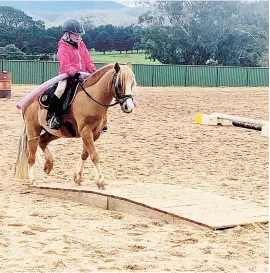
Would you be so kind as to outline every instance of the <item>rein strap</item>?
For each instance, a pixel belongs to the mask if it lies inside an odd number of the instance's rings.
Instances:
[[[117,101],[111,104],[103,104],[98,101],[91,96],[85,89],[83,86],[82,82],[80,82],[80,85],[81,87],[88,97],[98,104],[105,107],[111,107],[116,105],[119,104],[122,106],[125,101],[129,98],[132,98],[132,95],[126,95],[122,97],[119,94],[119,93],[116,86],[115,88],[116,100]],[[113,77],[112,84],[115,84],[116,79],[117,75],[117,72],[116,72]]]
[[[81,87],[88,97],[98,104],[100,105],[109,108],[107,107],[111,107],[121,103],[120,101],[116,101],[115,103],[111,104],[103,104],[99,102],[90,95],[85,89],[82,84],[81,82],[80,85]]]

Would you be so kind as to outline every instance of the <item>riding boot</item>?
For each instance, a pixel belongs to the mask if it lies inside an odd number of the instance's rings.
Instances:
[[[60,129],[61,125],[60,117],[61,113],[62,105],[61,99],[60,99],[54,94],[51,99],[49,106],[46,121],[47,119],[47,124],[51,129],[55,129],[56,130]]]

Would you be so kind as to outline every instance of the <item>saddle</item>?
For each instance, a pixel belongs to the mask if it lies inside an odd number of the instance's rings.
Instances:
[[[80,82],[79,78],[74,76],[71,76],[67,78],[67,85],[65,90],[60,100],[61,101],[61,105],[62,107],[58,111],[62,114],[66,112],[73,101],[77,92],[78,86]],[[56,84],[50,87],[42,93],[42,94],[39,99],[39,101],[40,105],[47,109],[49,108],[49,105],[52,97],[57,87],[58,83],[56,83]]]

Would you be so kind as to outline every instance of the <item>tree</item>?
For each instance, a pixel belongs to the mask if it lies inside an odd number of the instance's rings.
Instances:
[[[88,29],[93,29],[94,25],[93,26],[93,22],[90,16],[86,17],[87,16],[83,17],[82,16],[81,20],[80,20],[84,27],[85,31],[90,30]]]
[[[88,29],[83,37],[83,40],[86,44],[89,49],[94,48],[95,41],[98,33],[97,33],[96,29]]]
[[[5,46],[9,44],[13,44],[22,51],[28,54],[47,53],[55,52],[57,46],[57,42],[55,38],[48,35],[45,29],[45,25],[43,21],[34,21],[32,18],[21,11],[10,7],[0,6],[0,46]]]
[[[29,53],[39,54],[42,53],[51,53],[56,51],[57,47],[57,39],[53,37],[47,35],[47,33],[44,26],[39,24],[35,24],[34,26],[25,30],[23,34],[23,47],[21,48],[24,52]]]
[[[54,38],[58,41],[59,41],[63,34],[62,29],[62,27],[60,26],[56,27],[53,27],[49,28],[46,30],[47,36],[53,37]]]
[[[137,52],[137,54],[139,50],[142,49],[141,43],[142,37],[142,31],[141,27],[137,26],[136,25],[133,29],[134,33],[134,48]]]
[[[14,44],[20,48],[21,48],[22,40],[22,35],[25,29],[26,29],[34,25],[32,18],[28,16],[23,12],[14,8],[5,6],[0,6],[0,46],[4,46],[8,44]]]
[[[31,17],[27,15],[22,11],[8,6],[0,6],[0,26],[7,29],[24,29],[33,26],[34,23]]]
[[[261,55],[268,50],[268,4],[265,2],[255,3],[240,2],[176,1],[157,1],[152,7],[152,11],[140,16],[139,21],[143,28],[143,37],[142,42],[145,49],[147,57],[154,60],[157,59],[163,63],[182,64],[204,64],[210,59],[215,60],[224,65],[245,65],[254,66],[259,65],[259,60]]]
[[[95,41],[95,45],[94,46],[96,51],[100,51],[106,53],[104,52],[109,51],[113,50],[114,46],[113,47],[113,42],[111,38],[106,31],[101,31],[97,36]]]
[[[105,25],[104,28],[105,30],[111,38],[114,37],[115,33],[116,27],[112,26],[114,25],[108,24],[110,25]]]
[[[18,60],[22,60],[25,59],[24,54],[21,50],[17,48],[14,44],[11,44],[4,47],[0,48],[0,59]]]
[[[115,50],[120,51],[120,55],[122,51],[126,51],[126,54],[128,50],[132,50],[134,46],[134,37],[129,33],[123,27],[119,27],[115,32],[115,34],[113,40],[115,48]]]
[[[237,16],[231,16],[227,23],[227,27],[223,33],[223,37],[220,37],[216,54],[217,58],[221,60],[223,64],[229,65],[248,66],[261,66],[261,60],[267,51],[268,54],[268,41],[269,37],[268,28],[268,5],[264,2],[258,2],[252,3],[253,2],[242,5],[237,5]]]

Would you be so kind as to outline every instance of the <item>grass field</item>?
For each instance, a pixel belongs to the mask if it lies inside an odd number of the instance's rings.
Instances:
[[[91,55],[94,61],[94,62],[99,63],[99,62],[106,63],[115,63],[113,62],[125,63],[130,62],[134,64],[160,64],[160,62],[156,61],[154,62],[148,59],[145,59],[145,54],[142,52],[136,53],[138,52],[131,52],[131,51],[126,54],[125,52],[119,53],[119,51],[106,52],[105,55],[103,52],[99,52],[91,51]]]

